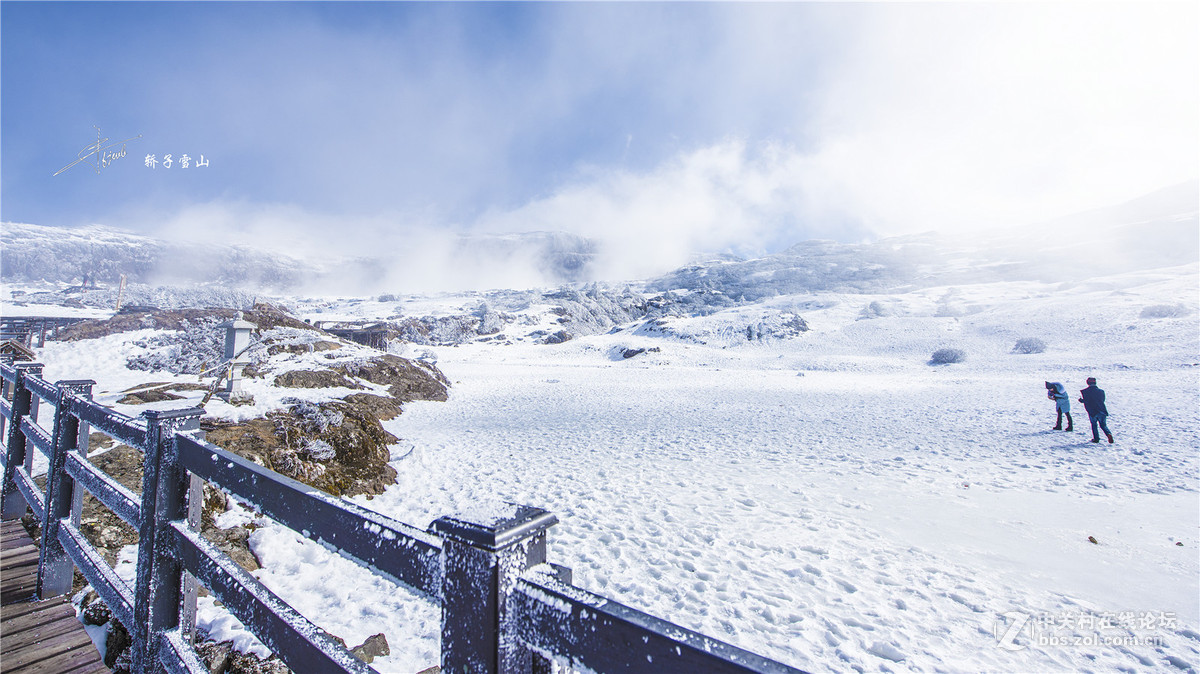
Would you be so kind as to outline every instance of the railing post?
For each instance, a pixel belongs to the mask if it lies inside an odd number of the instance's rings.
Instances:
[[[429,529],[443,537],[443,564],[441,662],[442,671],[455,674],[476,673],[528,674],[533,666],[531,654],[507,626],[507,599],[520,575],[529,568],[546,561],[546,530],[559,520],[552,514],[536,507],[512,505],[508,513],[490,517],[442,517],[432,523]]]
[[[133,638],[132,671],[141,674],[158,670],[157,656],[160,636],[165,631],[177,626],[180,619],[182,567],[171,553],[168,533],[169,521],[186,518],[187,476],[178,464],[175,440],[175,433],[198,429],[200,416],[204,413],[199,407],[180,410],[142,412],[149,424],[145,451],[141,519],[135,589],[134,616],[135,625],[129,626]]]
[[[197,604],[199,584],[196,578],[191,573],[184,571],[183,576],[183,593],[180,611],[180,629],[185,639],[190,643],[194,643],[197,614]],[[203,481],[197,476],[189,473],[186,503],[187,507],[187,519],[189,528],[198,532],[201,528],[203,504]],[[204,436],[202,431],[195,431],[194,435]]]
[[[23,364],[14,364],[16,372],[11,405],[12,416],[5,439],[6,454],[4,474],[0,500],[0,517],[4,520],[18,519],[24,515],[27,505],[15,482],[16,470],[33,457],[27,450],[26,438],[20,428],[20,420],[27,415],[36,419],[36,408],[32,405],[33,395],[25,386],[24,378],[29,375],[37,376],[41,374],[43,366],[39,364]]]
[[[6,401],[11,401],[9,390],[10,383],[5,379],[0,378],[0,398]],[[7,418],[0,414],[0,441],[4,441],[7,436]],[[14,362],[14,356],[10,353],[0,353],[0,365],[7,365],[11,367]],[[0,452],[3,452],[6,448],[0,447]]]
[[[65,471],[66,452],[77,451],[80,446],[81,424],[70,412],[68,396],[75,395],[90,399],[91,389],[96,382],[89,380],[56,381],[60,396],[55,411],[52,448],[47,475],[45,510],[45,520],[43,524],[37,587],[39,599],[44,599],[68,593],[72,587],[74,565],[58,538],[60,519],[70,517],[77,520],[78,512],[74,507],[83,494],[75,494],[74,481]],[[83,447],[86,454],[87,426],[83,425]]]

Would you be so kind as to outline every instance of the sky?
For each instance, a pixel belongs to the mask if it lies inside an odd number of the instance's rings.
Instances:
[[[164,237],[225,240],[303,253],[378,254],[460,234],[559,230],[593,238],[613,252],[612,274],[629,277],[673,267],[700,252],[767,253],[813,237],[850,242],[931,230],[965,232],[1038,222],[1126,200],[1200,176],[1199,2],[1099,2],[764,3],[30,2],[0,2],[0,220],[64,227],[98,224]],[[101,138],[117,157],[97,168],[95,155],[67,168]]]

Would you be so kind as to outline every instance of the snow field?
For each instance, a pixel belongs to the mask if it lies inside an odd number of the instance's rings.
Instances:
[[[924,289],[887,295],[828,294],[779,298],[713,316],[671,319],[669,336],[653,336],[634,326],[553,346],[484,344],[437,348],[439,366],[454,383],[448,403],[412,403],[386,427],[403,440],[392,449],[399,484],[362,505],[422,528],[441,515],[469,512],[500,499],[544,507],[562,520],[550,532],[550,560],[573,568],[577,585],[747,649],[814,671],[1139,671],[1200,666],[1200,501],[1200,333],[1197,329],[1197,265],[1067,285],[1024,282]],[[256,575],[309,618],[353,645],[382,630],[393,654],[372,664],[383,672],[414,672],[438,662],[438,612],[430,603],[273,524],[251,537],[264,566]],[[1066,646],[1002,641],[1006,613],[1030,616],[1164,612],[1174,620],[1153,630],[1066,628],[1074,636],[1153,637],[1153,643]],[[46,345],[47,379],[91,376],[109,393],[165,375],[124,370],[124,345]],[[797,308],[813,330],[794,339],[747,344],[739,327],[770,312]],[[1089,443],[1086,414],[1073,397],[1091,374],[1107,392],[1115,445]],[[1043,389],[1043,380],[1062,381],[1072,395],[1075,433],[1051,432],[1055,412]],[[246,638],[219,611],[202,607],[201,622],[223,638]],[[946,346],[965,349],[967,361],[941,368],[926,365],[932,350]],[[1013,355],[1011,346],[1021,337],[1041,337],[1049,346],[1043,354]],[[1183,305],[1181,318],[1143,318],[1146,306]],[[887,305],[891,315],[859,321],[861,309],[872,300]],[[618,347],[661,347],[628,360],[612,356]],[[255,414],[282,404],[265,390],[256,394]]]
[[[1181,446],[1137,456],[1142,430],[1123,428],[1119,447],[1090,445],[1086,435],[1050,432],[1052,404],[1038,400],[1041,380],[1007,384],[987,377],[944,377],[944,373],[872,376],[742,369],[637,367],[634,362],[597,366],[489,363],[479,353],[442,367],[457,384],[449,404],[414,403],[391,428],[418,448],[397,465],[401,484],[369,505],[418,525],[479,498],[501,497],[550,509],[563,520],[550,534],[552,560],[572,567],[578,585],[751,650],[809,669],[918,670],[933,669],[1021,671],[1138,664],[1136,655],[1057,648],[1010,653],[995,647],[994,620],[1005,611],[1175,610],[1182,624],[1197,624],[1196,605],[1179,597],[1196,596],[1195,459]],[[981,410],[965,401],[980,386],[993,390],[998,409]],[[1079,519],[1051,515],[1083,498],[1109,507],[1074,508]],[[1132,514],[1112,506],[1112,494],[1143,506]],[[1177,645],[1195,659],[1196,641],[1176,635]],[[1168,512],[1170,523],[1146,518],[1147,512]],[[1100,548],[1086,541],[1093,533],[1106,543]],[[1100,563],[1105,572],[1078,572]]]

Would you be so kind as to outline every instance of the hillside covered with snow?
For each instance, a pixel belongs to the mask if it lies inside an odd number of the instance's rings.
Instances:
[[[359,504],[423,528],[436,518],[500,500],[544,507],[561,519],[549,534],[550,560],[572,568],[576,584],[682,625],[810,671],[1189,671],[1200,667],[1200,270],[1195,199],[1183,190],[1029,231],[970,241],[932,235],[860,244],[809,242],[753,260],[718,258],[640,282],[580,283],[551,288],[334,296],[276,295],[273,300],[310,325],[385,325],[395,354],[437,366],[450,382],[447,401],[413,401],[381,426],[399,440],[389,448],[397,484]],[[262,566],[254,574],[323,628],[353,644],[383,632],[393,651],[371,665],[384,672],[416,672],[437,662],[439,615],[428,602],[245,510],[233,508],[224,520],[258,522],[249,543]],[[40,352],[48,380],[93,377],[99,400],[112,404],[139,382],[197,381],[164,356],[174,333],[148,326],[126,335],[47,344]],[[1114,443],[1091,443],[1086,413],[1075,399],[1091,375],[1107,393]],[[286,411],[295,402],[261,388],[252,407],[212,404],[214,415],[229,420]],[[254,651],[254,641],[212,603],[202,605],[202,628]],[[1071,394],[1074,430],[1056,431],[1044,381],[1062,382]],[[31,291],[41,287],[48,302],[61,290],[6,281],[5,314],[35,307]],[[179,408],[203,394],[181,390],[179,399],[120,409]],[[302,394],[310,404],[328,403],[348,390],[312,388]],[[957,362],[935,364],[938,349],[957,350]],[[321,361],[316,351],[278,357]]]

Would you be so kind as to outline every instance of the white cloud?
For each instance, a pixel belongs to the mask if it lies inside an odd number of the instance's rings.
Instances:
[[[464,287],[537,284],[530,260],[467,265],[453,257],[457,232],[567,231],[601,241],[600,273],[607,278],[640,278],[686,263],[698,252],[762,252],[814,237],[846,240],[935,229],[971,232],[1002,225],[1025,224],[1122,201],[1198,175],[1200,105],[1195,3],[1063,3],[704,5],[685,25],[711,39],[710,50],[656,42],[675,33],[676,8],[645,9],[650,25],[629,21],[621,5],[590,16],[573,6],[547,6],[558,18],[542,26],[546,52],[532,71],[498,64],[504,85],[470,86],[486,80],[461,56],[396,101],[421,94],[403,107],[380,93],[355,138],[373,138],[394,123],[407,140],[382,142],[398,169],[335,173],[342,200],[367,202],[361,213],[408,206],[385,197],[402,188],[431,192],[429,212],[347,216],[317,215],[294,206],[218,202],[185,208],[168,221],[175,233],[203,232],[303,254],[384,255],[394,260],[387,272],[394,287],[451,283]],[[552,159],[540,156],[590,123],[588,106],[603,94],[641,100],[650,109],[623,117],[633,125],[613,136],[611,155],[572,145]],[[665,126],[678,115],[678,137]],[[457,201],[481,200],[456,212]],[[522,156],[521,141],[538,145]],[[338,156],[327,150],[315,163]],[[448,222],[449,211],[467,219]]]

